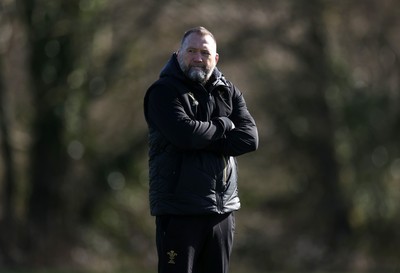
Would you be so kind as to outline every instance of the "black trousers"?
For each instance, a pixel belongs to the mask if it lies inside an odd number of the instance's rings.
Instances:
[[[231,253],[234,235],[235,225],[235,220],[234,213],[227,213],[229,214],[217,215],[187,216],[156,216],[156,239],[159,262],[158,265],[158,273],[228,273],[229,261]]]

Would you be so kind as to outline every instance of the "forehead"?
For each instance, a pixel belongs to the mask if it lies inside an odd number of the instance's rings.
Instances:
[[[209,35],[202,35],[197,33],[193,33],[186,37],[186,38],[183,45],[184,48],[188,48],[205,49],[215,52],[216,50],[216,44],[213,38]]]

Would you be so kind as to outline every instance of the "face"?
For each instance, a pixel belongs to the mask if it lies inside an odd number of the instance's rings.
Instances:
[[[195,82],[204,83],[209,79],[218,61],[219,57],[218,53],[216,53],[216,44],[212,37],[208,35],[203,36],[197,33],[191,33],[185,40],[183,44],[177,53],[177,56],[180,67],[186,76]]]

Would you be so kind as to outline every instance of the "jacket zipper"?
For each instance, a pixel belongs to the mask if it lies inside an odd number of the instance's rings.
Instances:
[[[223,177],[222,184],[225,189],[225,186],[227,182],[227,176],[228,166],[228,162],[225,156],[223,156],[222,155],[224,164]]]
[[[222,213],[224,208],[223,199],[224,191],[226,190],[225,187],[227,183],[228,162],[228,161],[225,156],[222,156],[224,165],[223,175],[222,180],[222,184],[219,190],[216,191],[217,208],[220,213]]]
[[[223,193],[221,192],[217,192],[216,195],[217,206],[217,210],[219,213],[223,213]]]
[[[224,167],[222,180],[222,184],[220,188],[216,190],[217,209],[219,213],[223,213],[224,209],[223,199],[225,188],[227,181],[228,164],[228,160],[223,156],[222,155]],[[208,99],[206,104],[207,106],[207,120],[209,119],[211,114],[213,110],[212,104],[215,104],[214,98],[212,94],[214,90],[217,87],[213,86],[215,87],[208,91],[203,87],[205,92],[208,93]]]

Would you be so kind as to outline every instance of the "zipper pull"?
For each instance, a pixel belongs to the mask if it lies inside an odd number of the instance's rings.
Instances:
[[[188,96],[193,100],[192,105],[193,106],[198,106],[199,102],[195,99],[194,95],[191,91],[190,93],[189,91]]]

